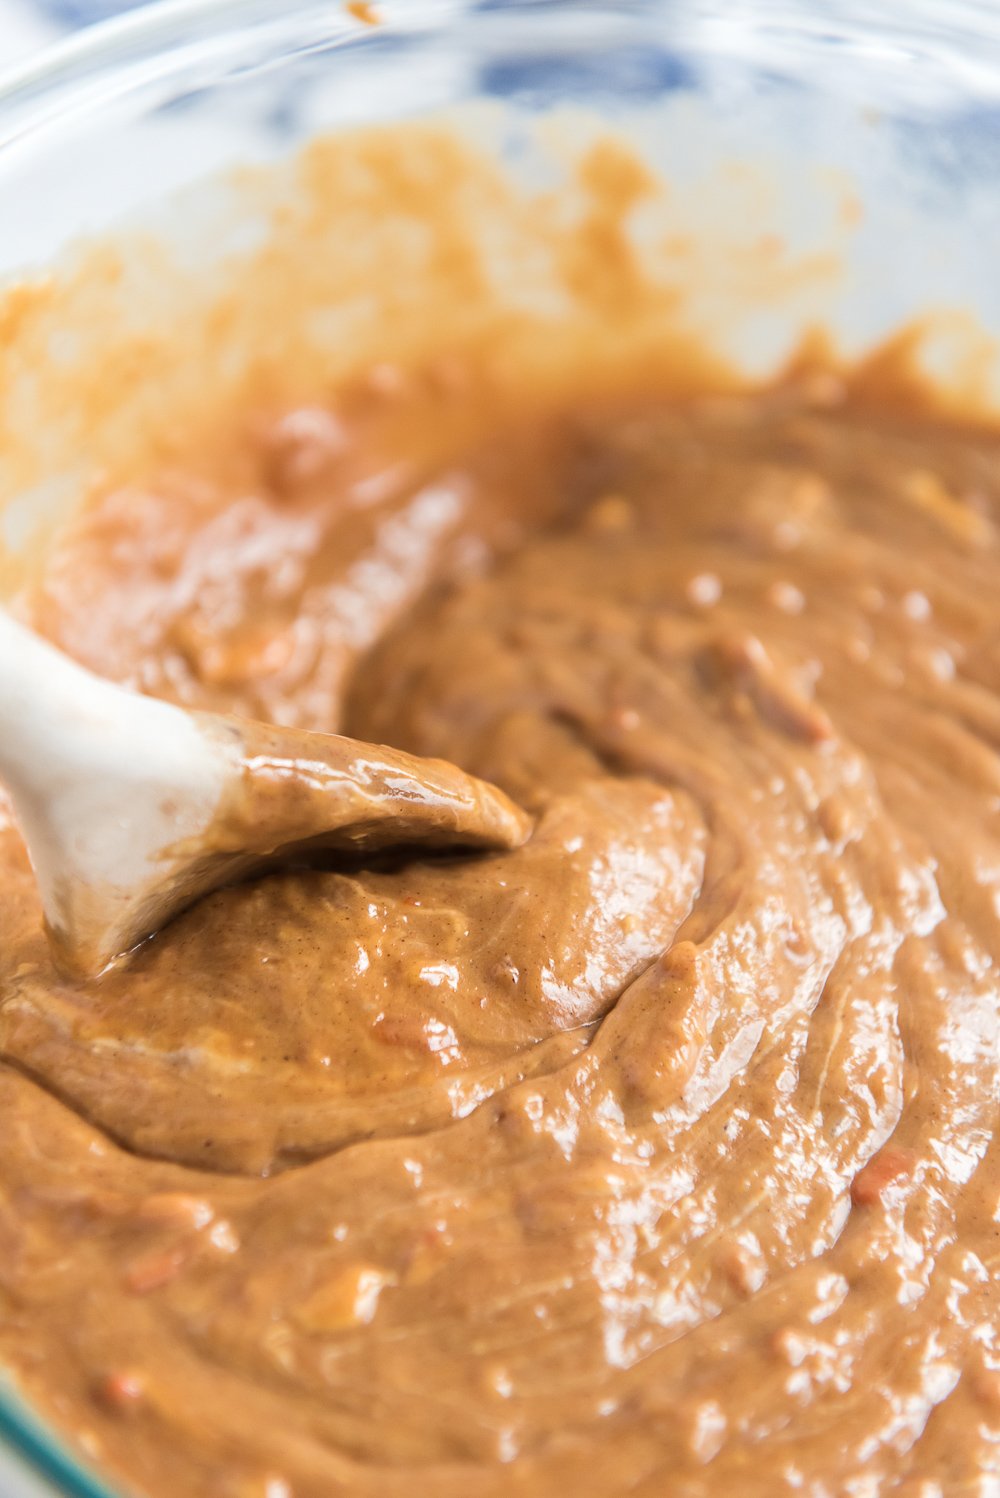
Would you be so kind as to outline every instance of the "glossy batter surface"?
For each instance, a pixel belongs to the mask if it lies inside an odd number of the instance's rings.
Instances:
[[[178,475],[97,502],[53,558],[32,607],[38,625],[92,667],[178,701],[387,742],[492,779],[537,817],[536,835],[518,852],[350,870],[302,868],[212,895],[98,984],[74,986],[55,978],[16,830],[0,833],[0,1351],[31,1394],[97,1463],[151,1498],[262,1498],[685,1495],[992,1494],[1000,1480],[1000,999],[1000,545],[1000,440],[860,406],[827,380],[752,397],[574,406],[485,434],[474,380],[441,369],[412,377],[383,369],[334,409],[301,410],[248,435],[241,460],[222,475]]]

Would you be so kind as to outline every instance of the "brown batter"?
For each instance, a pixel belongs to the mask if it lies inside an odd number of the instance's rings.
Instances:
[[[2,831],[3,932],[0,941],[0,1350],[31,1395],[89,1456],[139,1493],[244,1498],[536,1495],[988,1494],[1000,1479],[999,1141],[1000,634],[1000,439],[867,407],[826,380],[715,400],[580,400],[534,420],[493,417],[467,369],[421,374],[382,369],[327,408],[295,411],[253,438],[226,479],[174,476],[97,501],[51,561],[32,607],[39,626],[92,667],[177,701],[388,742],[494,780],[538,819],[522,850],[354,871],[294,870],[212,895],[98,984],[74,986],[53,974],[26,861],[14,829]]]

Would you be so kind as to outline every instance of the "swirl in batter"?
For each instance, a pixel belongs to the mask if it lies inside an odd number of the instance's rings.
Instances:
[[[1000,1481],[999,1141],[1000,747],[1000,446],[994,436],[866,406],[828,379],[720,399],[579,401],[472,439],[466,406],[484,402],[472,370],[378,371],[332,407],[294,411],[247,443],[243,468],[226,482],[171,477],[96,501],[52,558],[31,606],[37,625],[92,667],[180,702],[368,738],[451,761],[500,785],[537,818],[522,851],[355,869],[300,868],[210,896],[96,985],[69,985],[51,969],[25,855],[12,825],[3,827],[0,959],[0,1350],[28,1390],[89,1456],[144,1495],[225,1498],[512,1498],[516,1495],[985,1495]]]

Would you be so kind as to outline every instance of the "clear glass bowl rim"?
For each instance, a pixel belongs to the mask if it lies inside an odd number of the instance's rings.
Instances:
[[[873,66],[932,65],[950,74],[958,88],[1000,99],[1000,9],[995,0],[498,0],[374,0],[374,8],[389,33],[432,33],[474,17],[479,33],[492,29],[509,40],[514,26],[529,26],[536,32],[547,22],[565,26],[568,14],[574,17],[574,45],[584,27],[600,45],[603,27],[642,23],[663,27],[664,40],[693,44],[697,51],[731,51],[750,60],[794,63],[811,55],[863,58]],[[156,0],[72,34],[11,69],[0,71],[0,152],[81,107],[98,107],[137,88],[168,80],[188,65],[218,65],[222,72],[240,60],[259,61],[268,51],[326,50],[371,33],[371,28],[349,10],[345,0],[174,0]]]

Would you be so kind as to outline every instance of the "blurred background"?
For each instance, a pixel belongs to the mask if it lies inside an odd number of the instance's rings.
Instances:
[[[68,31],[137,7],[144,0],[0,0],[0,72],[22,60],[34,50]]]

